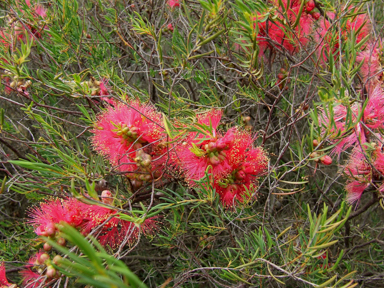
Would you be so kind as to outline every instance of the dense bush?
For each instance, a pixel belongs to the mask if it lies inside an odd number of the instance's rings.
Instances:
[[[0,174],[2,181],[0,196],[1,219],[0,224],[0,287],[281,287],[332,287],[379,286],[383,281],[383,230],[381,223],[384,206],[384,109],[383,46],[384,4],[379,1],[267,0],[149,0],[145,1],[5,0],[0,3],[0,73],[1,77],[0,108]]]

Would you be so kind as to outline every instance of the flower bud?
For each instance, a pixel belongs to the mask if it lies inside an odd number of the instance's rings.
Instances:
[[[174,30],[174,29],[172,25],[172,23],[169,23],[167,26],[167,27],[172,33]]]
[[[211,156],[213,157],[209,157],[211,158],[209,159],[212,165],[216,165],[220,164],[221,161],[220,160],[217,156]]]
[[[286,76],[282,73],[279,73],[277,76],[278,79],[283,80],[285,77]]]
[[[47,224],[45,231],[47,235],[47,236],[51,236],[55,234],[56,230],[55,225],[52,223],[48,223],[50,224]]]
[[[56,271],[56,269],[52,266],[48,266],[47,268],[46,275],[48,278],[52,278],[55,277]]]
[[[49,251],[53,248],[52,247],[50,244],[46,243],[45,243],[43,247],[44,250],[48,252]]]
[[[312,152],[314,153],[311,153],[309,157],[313,159],[313,158],[317,158],[318,159],[314,159],[314,161],[318,162],[319,160],[317,157],[319,157],[319,154],[316,152]]]
[[[332,158],[330,156],[326,155],[325,155],[321,157],[320,160],[322,164],[327,165],[331,165],[332,163]]]
[[[314,12],[316,13],[312,13],[311,16],[316,20],[318,20],[320,17],[321,16],[319,12]]]
[[[136,189],[140,188],[143,184],[143,182],[139,180],[131,180],[131,182],[132,186]]]
[[[246,176],[245,172],[240,170],[240,172],[239,170],[236,174],[236,178],[240,179],[244,179]]]
[[[313,0],[309,0],[307,3],[306,7],[306,11],[309,12],[313,10],[314,8],[315,10],[315,4]]]
[[[314,139],[313,142],[313,147],[317,147],[319,144],[318,140]]]
[[[44,254],[40,255],[39,259],[37,259],[37,260],[40,265],[45,263],[46,261],[50,259],[49,255],[46,253],[42,253]]]
[[[106,204],[111,205],[113,204],[113,197],[112,193],[108,190],[103,190],[101,196],[102,202]]]
[[[62,256],[58,255],[56,255],[53,259],[52,261],[54,263],[52,264],[59,265],[62,258]]]
[[[60,237],[57,239],[57,243],[61,246],[65,246],[66,244],[66,240],[64,238]]]

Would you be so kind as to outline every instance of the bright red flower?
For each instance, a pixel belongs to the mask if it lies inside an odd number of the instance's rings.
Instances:
[[[222,201],[225,206],[233,206],[236,201],[243,202],[244,198],[250,196],[257,187],[257,179],[267,170],[268,164],[268,158],[265,153],[261,148],[257,147],[258,148],[253,148],[247,151],[242,151],[242,158],[239,153],[238,160],[233,163],[231,173],[223,179],[215,181],[215,185],[214,186]]]
[[[1,262],[0,265],[0,287],[4,287],[5,288],[11,285],[8,281],[6,277],[6,272],[5,267],[3,262]]]
[[[343,105],[338,105],[333,108],[334,116],[333,114],[334,126],[327,113],[323,112],[320,121],[321,125],[326,125],[323,128],[323,132],[330,131],[331,133],[330,137],[332,143],[337,143],[332,153],[340,154],[342,152],[358,143],[362,144],[366,142],[366,135],[362,124],[358,123],[352,128],[352,133],[346,129],[346,122],[348,111],[347,107]],[[368,128],[373,129],[384,129],[384,91],[379,85],[370,93],[367,104],[364,110],[362,119],[361,119]],[[361,104],[355,103],[350,107],[351,111],[351,119],[355,122],[357,121],[357,117],[361,108]]]
[[[127,243],[131,243],[137,239],[139,230],[135,223],[120,219],[115,210],[95,205],[89,205],[83,212],[84,223],[81,229],[84,234],[89,234],[94,228],[99,228],[98,239],[103,246],[109,245],[112,249],[120,245],[126,240]],[[152,234],[157,228],[156,226],[157,222],[153,216],[152,218],[146,219],[141,226],[142,231],[145,235]]]
[[[37,253],[32,257],[31,257],[28,262],[30,264],[26,266],[27,269],[21,271],[20,273],[23,277],[23,282],[24,288],[36,288],[41,287],[40,285],[45,282],[46,282],[46,277],[42,275],[43,269],[39,268],[39,265],[44,265],[44,260],[40,258],[46,252],[42,250],[41,250]],[[38,269],[41,269],[41,272],[39,273]]]
[[[338,50],[340,41],[338,32],[334,32],[331,28],[336,26],[330,24],[328,20],[323,17],[318,21],[320,27],[316,30],[315,37],[316,43],[321,43],[318,49],[318,53],[321,62],[328,62],[327,54],[335,54]],[[369,20],[369,16],[365,14],[361,14],[348,19],[344,28],[342,28],[341,37],[342,35],[342,43],[346,40],[352,32],[356,32],[356,45],[370,33],[371,29],[371,25]],[[327,13],[328,18],[335,20],[335,14],[331,12]]]
[[[35,229],[35,233],[40,236],[51,236],[55,235],[57,231],[56,224],[59,224],[61,222],[65,222],[72,226],[76,227],[82,223],[82,219],[81,215],[84,204],[79,201],[75,199],[65,200],[55,199],[57,200],[50,200],[44,203],[40,203],[40,207],[34,207],[30,212],[30,217],[33,218],[29,221]]]
[[[282,2],[285,7],[280,7],[279,2],[274,0],[276,7],[279,7],[277,11],[277,15],[279,19],[274,21],[268,20],[264,22],[258,22],[258,38],[257,38],[260,49],[260,55],[263,55],[266,49],[272,49],[276,48],[280,49],[284,48],[291,54],[298,52],[302,47],[306,46],[310,39],[309,37],[312,32],[313,26],[313,19],[309,13],[313,8],[310,2],[306,3],[308,8],[303,10],[298,23],[293,31],[287,30],[282,23],[286,19],[284,15],[288,14],[289,24],[293,25],[296,21],[300,9],[301,1],[297,0],[290,1],[290,5],[288,8],[288,1],[284,0]],[[254,17],[255,21],[262,16],[259,15]]]
[[[168,3],[168,5],[172,8],[181,6],[180,5],[179,0],[169,0]]]
[[[95,150],[106,157],[112,165],[116,166],[119,171],[128,172],[147,173],[144,177],[151,179],[150,170],[162,164],[162,158],[154,162],[151,155],[156,148],[162,145],[163,129],[157,124],[162,122],[162,116],[152,106],[144,105],[137,101],[132,101],[129,106],[122,104],[118,104],[114,107],[108,107],[108,109],[99,115],[93,131],[92,142]],[[149,179],[140,179],[144,181]]]

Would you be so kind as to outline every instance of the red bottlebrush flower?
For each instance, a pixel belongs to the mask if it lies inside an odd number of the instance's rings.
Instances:
[[[33,218],[29,221],[35,229],[35,233],[40,236],[53,236],[58,231],[55,225],[61,222],[65,222],[70,225],[75,227],[81,224],[82,220],[81,216],[83,203],[75,199],[72,199],[64,201],[58,199],[56,200],[51,200],[47,202],[40,204],[40,207],[33,208],[30,212],[30,217]]]
[[[374,129],[383,129],[384,127],[384,91],[379,84],[369,95],[368,103],[367,104],[364,111],[364,122],[369,128]]]
[[[46,259],[44,257],[40,257],[44,254],[46,254],[45,251],[41,250],[37,253],[32,257],[31,257],[28,262],[30,264],[26,266],[27,269],[20,271],[21,276],[22,274],[23,280],[23,287],[28,288],[34,288],[41,287],[40,285],[46,282],[46,277],[41,275],[43,271],[43,269],[39,268],[39,265],[44,265],[44,263]],[[36,272],[33,270],[37,270]],[[40,269],[41,271],[38,270]]]
[[[216,179],[224,176],[230,171],[231,167],[228,161],[227,152],[231,148],[234,137],[232,131],[229,131],[223,136],[216,131],[221,119],[222,113],[220,110],[212,110],[208,112],[197,116],[197,123],[196,127],[201,133],[191,132],[181,145],[175,146],[174,161],[184,175],[188,183],[193,186],[195,182],[205,176],[205,172],[209,165],[212,167],[212,172]]]
[[[326,53],[330,54],[334,54],[339,48],[339,33],[334,33],[331,29],[332,26],[329,21],[322,17],[319,21],[319,28],[316,30],[315,39],[317,43],[321,43],[318,50],[318,54],[322,62],[326,62],[328,61]],[[352,32],[358,33],[356,35],[356,45],[362,40],[369,34],[371,29],[371,25],[369,20],[369,16],[365,14],[361,14],[349,19],[348,18],[345,28],[342,28],[341,34],[344,42]],[[331,20],[335,19],[335,13],[327,13],[327,15]]]
[[[192,186],[196,185],[195,181],[197,181],[204,177],[208,167],[211,166],[210,172],[213,176],[216,182],[226,177],[244,161],[247,149],[252,147],[253,140],[250,133],[236,128],[232,128],[223,136],[217,130],[222,114],[221,110],[212,110],[206,113],[201,114],[197,117],[198,123],[196,126],[202,133],[192,132],[182,144],[175,147],[175,162],[180,168],[187,182]],[[207,126],[205,129],[203,125]]]
[[[268,158],[265,153],[261,148],[257,147],[258,148],[253,148],[247,151],[242,151],[242,159],[240,161],[236,161],[234,165],[232,165],[232,172],[228,176],[223,179],[216,181],[214,186],[222,201],[225,206],[229,207],[234,205],[236,200],[240,202],[243,202],[245,196],[253,192],[253,191],[257,186],[257,179],[267,170],[268,162]]]
[[[103,246],[109,245],[113,249],[120,245],[126,240],[127,243],[131,243],[137,238],[139,230],[134,223],[119,218],[115,210],[95,205],[90,205],[83,211],[83,215],[85,222],[82,227],[82,231],[84,234],[88,234],[97,227],[103,224],[98,235],[98,239]],[[141,227],[144,234],[151,234],[156,228],[157,221],[153,217],[145,220]]]
[[[47,13],[46,9],[40,4],[39,4],[35,6],[34,10],[36,14],[43,18],[45,18]],[[27,0],[25,1],[28,7],[32,7],[31,6],[30,0]]]
[[[364,83],[366,86],[369,93],[376,87],[380,85],[383,74],[382,70],[383,68],[381,62],[382,53],[381,52],[382,46],[382,42],[380,39],[379,41],[368,44],[366,49],[358,53],[356,59],[356,63],[363,63],[360,69],[360,72],[363,78]]]
[[[169,0],[168,3],[168,5],[172,8],[181,6],[180,5],[179,0]]]
[[[0,287],[5,287],[5,288],[11,285],[8,281],[6,277],[6,272],[5,267],[3,262],[1,263],[0,264]]]
[[[294,29],[294,31],[288,31],[280,21],[272,21],[268,20],[265,22],[258,23],[258,41],[260,49],[260,55],[263,55],[266,49],[272,49],[276,48],[280,49],[285,48],[291,55],[297,52],[309,42],[309,37],[312,32],[313,20],[304,8],[304,10],[300,16],[299,23]],[[285,16],[287,13],[290,24],[293,25],[296,21],[299,13],[301,2],[296,0],[290,1],[290,6],[288,7],[288,1],[284,0],[282,2],[285,7],[280,7],[279,2],[275,0],[275,4],[278,8],[277,13],[278,18],[282,21],[286,20]],[[253,18],[255,20],[260,17],[265,17],[259,15]]]
[[[347,107],[343,105],[338,105],[333,108],[334,114],[334,121],[335,125],[331,125],[331,121],[325,112],[322,113],[321,120],[322,125],[325,125],[331,133],[331,142],[335,143],[339,142],[331,153],[339,154],[359,142],[362,144],[366,142],[366,136],[362,125],[358,122],[352,129],[352,133],[345,128],[346,123],[345,123],[348,111]],[[384,90],[378,85],[370,94],[366,106],[364,110],[362,119],[361,119],[368,128],[373,129],[384,129]],[[358,103],[351,106],[352,116],[352,120],[356,122],[360,107]],[[323,132],[327,131],[327,128],[323,128]]]
[[[352,133],[348,134],[351,131],[347,131],[345,127],[346,123],[345,123],[347,115],[348,109],[343,105],[338,105],[333,108],[334,118],[334,125],[330,124],[332,123],[327,114],[328,113],[323,112],[320,118],[320,123],[323,127],[323,134],[327,131],[331,132],[330,138],[332,143],[338,143],[332,151],[331,154],[341,155],[339,154],[360,141],[360,143],[366,143],[366,138],[362,126],[358,123],[353,129]],[[351,107],[352,113],[352,118],[355,122],[358,114],[359,109],[357,104],[355,104]]]
[[[347,196],[347,201],[352,204],[352,203],[359,202],[363,192],[369,185],[372,179],[372,169],[368,162],[367,164],[366,158],[364,154],[362,154],[366,152],[361,151],[360,147],[356,147],[352,152],[350,159],[347,164],[344,168],[344,172],[349,179],[346,186]]]
[[[146,170],[153,163],[150,154],[157,146],[161,146],[161,139],[163,136],[163,129],[156,123],[161,123],[161,114],[155,111],[153,107],[141,104],[137,101],[130,102],[130,107],[122,104],[118,104],[114,107],[110,107],[99,116],[95,125],[95,129],[91,131],[95,134],[92,138],[93,145],[96,151],[103,155],[122,172],[133,172],[139,170]]]

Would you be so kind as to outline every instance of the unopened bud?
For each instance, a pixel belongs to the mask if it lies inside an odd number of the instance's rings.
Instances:
[[[56,271],[56,269],[52,266],[48,266],[47,268],[46,275],[48,278],[52,278],[55,277]]]
[[[46,243],[45,243],[43,247],[44,250],[48,252],[49,251],[53,248],[52,247],[50,244]]]
[[[66,240],[64,238],[60,237],[57,239],[57,243],[61,246],[65,246],[66,244]]]
[[[314,139],[313,142],[313,147],[317,147],[319,144],[318,140]]]
[[[306,11],[308,12],[312,11],[315,7],[315,4],[313,0],[309,0],[306,6]]]
[[[217,156],[212,156],[211,158],[210,156],[210,161],[212,165],[216,165],[220,164],[221,161],[220,160]]]
[[[62,258],[62,256],[58,255],[56,255],[53,259],[53,261],[52,259],[53,264],[57,265],[61,263],[60,262]]]
[[[108,190],[103,190],[101,196],[102,202],[106,204],[111,205],[113,204],[113,198],[112,193]]]
[[[319,158],[319,154],[316,152],[312,152],[314,153],[311,153],[309,157],[313,159],[313,158],[317,158],[315,159],[313,160],[317,162],[319,161],[318,156]]]
[[[40,255],[39,259],[37,259],[39,264],[40,264],[40,265],[45,263],[46,261],[50,259],[49,255],[46,253],[42,253],[44,254]]]
[[[326,155],[324,157],[323,155],[320,159],[321,163],[325,165],[331,165],[332,163],[332,158],[330,156]]]

